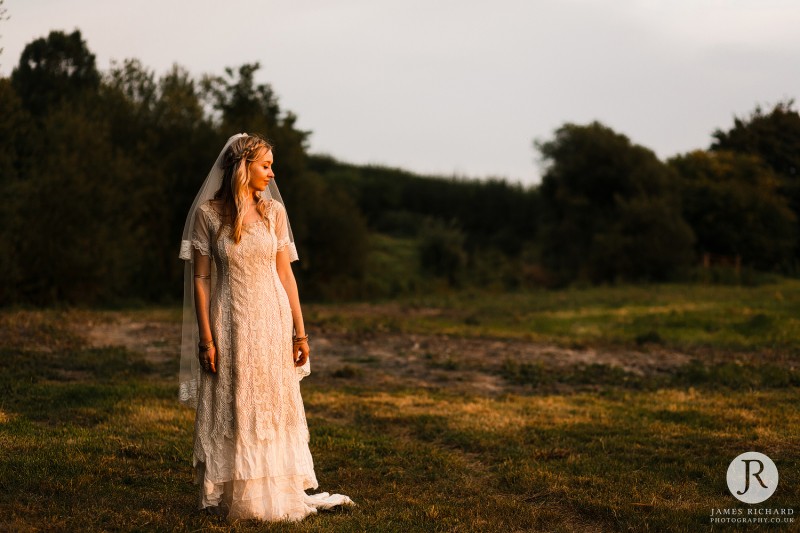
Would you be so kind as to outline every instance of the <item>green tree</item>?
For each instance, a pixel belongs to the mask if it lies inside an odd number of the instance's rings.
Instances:
[[[677,175],[648,149],[631,143],[628,138],[597,122],[584,126],[567,123],[557,130],[552,140],[534,143],[541,153],[546,168],[541,187],[541,253],[544,264],[561,283],[578,278],[596,281],[608,281],[618,279],[667,279],[690,262],[693,237],[691,229],[681,217]]]
[[[62,102],[75,102],[88,99],[99,89],[100,75],[95,64],[95,57],[89,50],[79,31],[75,30],[71,35],[60,31],[51,31],[47,38],[40,38],[27,45],[21,55],[18,65],[12,72],[11,78],[13,86],[28,110],[36,116],[40,116],[53,106]]]
[[[342,189],[324,181],[321,176],[309,172],[301,177],[306,185],[304,193],[290,213],[292,229],[297,241],[300,258],[299,273],[304,286],[304,294],[313,299],[332,299],[353,298],[359,295],[361,281],[364,277],[366,265],[368,232],[363,216],[350,196]]]
[[[24,173],[24,169],[30,161],[23,161],[25,154],[29,153],[29,144],[32,139],[33,130],[30,121],[30,116],[24,108],[20,99],[8,79],[2,78],[0,82],[0,138],[4,140],[0,145],[0,184],[16,181]]]
[[[464,271],[467,261],[467,255],[464,249],[464,234],[455,221],[445,223],[434,218],[427,224],[420,243],[420,259],[423,272],[438,277],[444,278],[451,286],[458,287],[462,284]]]
[[[35,40],[25,48],[8,84],[4,79],[1,100],[10,108],[2,121],[10,129],[3,145],[15,151],[10,170],[3,177],[3,197],[12,198],[3,208],[3,245],[12,256],[8,270],[13,285],[7,292],[13,301],[52,303],[57,301],[96,302],[128,290],[122,278],[129,272],[122,255],[114,252],[130,249],[129,232],[119,226],[123,203],[116,198],[129,188],[128,171],[133,165],[116,155],[98,105],[99,75],[94,65],[94,58],[77,30],[69,35],[62,32],[51,32],[48,38]]]
[[[15,189],[15,200],[20,204],[13,207],[14,220],[17,225],[12,243],[22,275],[15,290],[23,301],[44,304],[60,302],[77,303],[98,303],[135,293],[134,273],[138,267],[140,243],[137,233],[137,220],[130,207],[153,205],[138,203],[134,192],[141,178],[134,173],[137,164],[110,144],[107,125],[88,109],[62,104],[54,107],[41,119],[41,129],[47,132],[47,143],[35,143],[32,164]]]
[[[716,130],[713,135],[714,139],[711,146],[711,151],[728,151],[759,156],[764,162],[777,176],[780,181],[779,192],[788,199],[789,206],[794,213],[796,219],[800,222],[800,114],[794,108],[794,99],[776,103],[770,111],[766,112],[759,106],[746,118],[735,117],[733,127],[726,131]],[[795,244],[794,254],[795,260],[794,271],[800,271],[800,239]],[[796,235],[800,236],[800,231],[795,231]]]
[[[535,239],[539,197],[537,188],[526,188],[497,179],[481,181],[418,175],[401,169],[370,165],[360,166],[338,162],[329,156],[310,156],[312,169],[324,175],[326,180],[342,186],[357,203],[372,230],[399,236],[412,236],[425,229],[427,219],[435,219],[445,224],[454,220],[464,233],[464,247],[468,254],[482,252],[488,247],[496,248],[506,255],[518,255],[526,244]]]
[[[697,251],[733,257],[738,255],[744,264],[760,269],[773,269],[790,265],[796,235],[796,219],[785,198],[778,191],[780,182],[775,174],[758,156],[724,151],[695,151],[667,161],[682,177],[683,214],[697,236]]]
[[[185,183],[202,179],[208,168],[201,169],[196,142],[196,130],[203,128],[183,108],[199,108],[198,95],[173,100],[169,89],[163,89],[164,80],[176,73],[182,80],[187,74],[176,66],[157,82],[155,73],[144,67],[137,59],[129,59],[120,64],[115,62],[104,76],[100,94],[95,104],[108,128],[111,144],[119,149],[121,156],[133,162],[126,173],[136,177],[126,192],[129,201],[122,209],[132,221],[138,249],[135,259],[126,266],[133,271],[131,292],[147,300],[159,300],[170,294],[172,285],[179,285],[180,271],[173,257],[175,245],[179,240],[184,216],[198,185],[180,187]],[[163,120],[163,115],[186,118]],[[207,133],[211,133],[211,126],[206,125]]]
[[[5,199],[0,210],[0,249],[4,251],[0,256],[0,270],[3,274],[0,278],[0,301],[9,303],[21,300],[18,288],[24,272],[24,267],[19,258],[22,236],[29,234],[24,223],[24,199],[21,192],[25,185],[24,177],[28,175],[32,163],[31,144],[35,137],[30,117],[8,79],[0,79],[0,138],[4,140],[0,145],[0,197]]]
[[[734,126],[726,132],[718,128],[713,134],[712,151],[730,151],[757,155],[777,174],[794,182],[800,179],[800,115],[794,108],[794,99],[776,103],[770,112],[765,112],[758,105],[748,118],[734,118]]]

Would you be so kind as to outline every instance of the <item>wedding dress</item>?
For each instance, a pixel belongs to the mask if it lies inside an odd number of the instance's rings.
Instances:
[[[235,244],[230,237],[230,228],[208,201],[197,209],[191,244],[203,255],[212,257],[216,267],[209,309],[210,323],[217,351],[216,374],[202,372],[198,385],[194,448],[195,481],[200,483],[200,507],[228,507],[228,519],[300,520],[318,510],[354,502],[345,495],[322,493],[308,496],[304,490],[318,487],[309,446],[309,435],[299,383],[304,371],[295,367],[292,357],[293,322],[289,300],[276,271],[276,253],[290,246],[285,207],[278,201],[270,200],[266,219],[244,224],[240,243]]]

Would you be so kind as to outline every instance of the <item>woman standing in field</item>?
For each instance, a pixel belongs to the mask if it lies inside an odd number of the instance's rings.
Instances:
[[[345,495],[322,493],[308,496],[304,490],[318,488],[308,443],[309,438],[299,381],[310,373],[310,350],[302,316],[297,287],[290,263],[298,258],[286,212],[274,180],[272,146],[261,136],[238,134],[228,140],[191,207],[184,228],[180,257],[185,260],[184,313],[180,384],[180,401],[196,409],[193,462],[196,482],[201,484],[199,507],[227,512],[228,519],[299,520],[321,508],[354,503]]]

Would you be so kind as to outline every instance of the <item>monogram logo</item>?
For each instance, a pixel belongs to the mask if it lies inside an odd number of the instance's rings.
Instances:
[[[765,455],[758,452],[746,452],[736,457],[730,464],[727,471],[727,485],[732,495],[742,502],[753,504],[762,502],[768,499],[776,490],[779,478],[777,468],[773,461]]]

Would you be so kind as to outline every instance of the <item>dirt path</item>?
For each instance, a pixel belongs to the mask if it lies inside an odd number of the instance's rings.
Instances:
[[[648,375],[662,373],[687,363],[691,358],[687,355],[657,348],[646,351],[606,351],[594,349],[574,349],[522,341],[450,337],[442,335],[376,333],[367,337],[325,332],[315,334],[312,340],[312,376],[325,381],[346,379],[376,385],[384,384],[442,388],[492,395],[519,390],[500,375],[504,360],[512,359],[519,363],[540,363],[549,367],[565,367],[595,363],[617,367],[638,375]],[[177,371],[180,333],[180,325],[173,322],[134,318],[123,313],[104,313],[100,320],[85,319],[74,322],[74,330],[85,338],[92,347],[121,346],[143,355],[147,360],[157,364],[173,362]]]
[[[175,360],[177,366],[181,332],[179,324],[153,320],[136,320],[122,313],[106,313],[101,321],[87,320],[81,321],[73,325],[75,332],[83,336],[91,347],[122,346],[131,351],[142,354],[147,361],[158,364]]]

